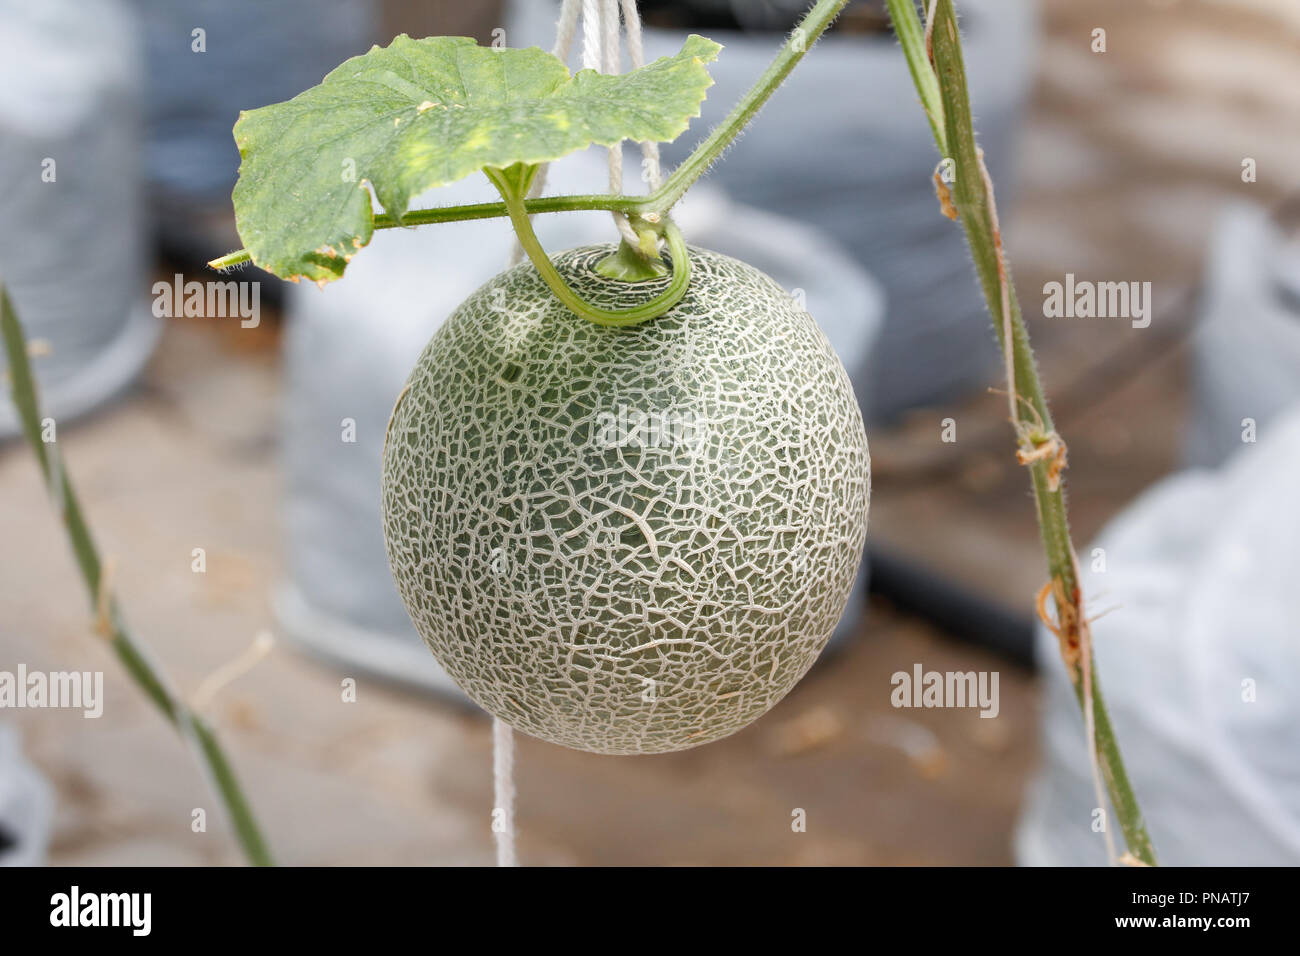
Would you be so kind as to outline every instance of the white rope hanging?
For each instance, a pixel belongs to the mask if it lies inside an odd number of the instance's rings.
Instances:
[[[620,0],[583,0],[584,43],[583,66],[609,75],[621,72],[619,37],[620,33]],[[616,143],[608,147],[609,189],[612,194],[619,194],[623,189],[622,144]],[[623,240],[635,248],[640,241],[626,216],[614,211],[611,216]],[[636,19],[638,40],[640,36],[640,24],[635,2],[624,4],[624,12],[630,10],[630,19]]]
[[[631,69],[636,69],[644,65],[644,57],[641,22],[635,0],[564,0],[558,21],[554,55],[567,62],[575,35],[579,11],[582,17],[583,31],[582,68],[610,74],[621,72],[620,47],[620,7],[622,25],[625,29]],[[645,178],[651,190],[657,189],[661,182],[660,154],[657,142],[640,143]],[[608,148],[610,193],[618,194],[623,188],[623,154],[621,142]],[[632,246],[638,246],[639,239],[625,215],[613,211],[612,216],[621,237]],[[545,184],[548,166],[543,164],[536,175],[528,194],[531,199],[540,196]],[[511,267],[523,260],[523,249],[516,237],[508,262]]]
[[[517,866],[514,817],[515,789],[513,776],[514,750],[513,729],[499,718],[493,718],[493,745],[494,801],[493,828],[496,844],[497,865],[501,867]]]
[[[644,56],[641,23],[635,0],[621,0],[630,64],[633,71],[644,65]],[[645,175],[651,191],[655,191],[660,187],[662,180],[660,162],[659,143],[652,141],[640,143]]]
[[[620,73],[620,7],[626,32],[629,60],[633,70],[644,65],[641,23],[635,0],[564,0],[557,23],[554,55],[567,62],[575,36],[579,12],[583,22],[583,67],[606,73]],[[514,808],[516,792],[514,782],[514,742],[512,728],[499,719],[493,718],[493,745],[494,803],[493,826],[498,866],[517,866]],[[640,143],[645,179],[653,191],[661,184],[660,156],[657,142]],[[622,147],[620,142],[609,147],[609,187],[612,194],[621,193],[623,184]],[[614,211],[613,218],[622,238],[634,247],[638,245],[638,238],[626,216]],[[539,196],[545,186],[548,164],[541,164],[528,194],[532,198]],[[524,252],[516,236],[508,260],[508,266],[514,266],[522,260]]]

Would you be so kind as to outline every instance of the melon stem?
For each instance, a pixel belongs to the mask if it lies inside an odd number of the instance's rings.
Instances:
[[[639,282],[662,277],[668,274],[668,269],[657,255],[649,257],[623,240],[616,251],[595,264],[594,269],[603,276],[625,282]]]
[[[623,310],[610,310],[591,305],[574,292],[551,262],[533,228],[524,198],[537,168],[518,164],[505,169],[485,167],[484,172],[500,192],[521,245],[530,260],[557,299],[577,315],[598,325],[610,327],[632,326],[664,314],[681,301],[690,283],[690,262],[685,243],[680,231],[670,219],[665,219],[662,224],[673,266],[670,283],[659,295],[639,305]]]

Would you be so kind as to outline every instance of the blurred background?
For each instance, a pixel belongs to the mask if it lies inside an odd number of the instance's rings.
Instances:
[[[394,398],[425,341],[458,302],[504,265],[511,233],[501,221],[383,232],[329,288],[289,286],[252,268],[226,278],[260,283],[257,315],[160,315],[158,284],[218,279],[202,263],[240,246],[229,201],[239,162],[230,131],[239,111],[292,97],[348,57],[403,32],[552,47],[556,6],[551,0],[463,3],[427,0],[0,0],[0,274],[33,341],[44,400],[132,626],[186,695],[268,630],[277,648],[208,706],[280,861],[299,864],[483,864],[491,862],[491,728],[446,679],[411,630],[386,568],[378,512],[379,447]],[[1300,863],[1300,638],[1288,600],[1300,559],[1300,198],[1300,5],[1281,0],[958,0],[977,128],[995,181],[1016,282],[1069,460],[1070,507],[1094,623],[1100,677],[1162,863]],[[858,0],[680,210],[687,239],[748,260],[806,298],[848,368],[869,421],[874,489],[866,571],[831,648],[785,702],[735,737],[682,754],[605,758],[519,738],[517,818],[522,861],[534,864],[1101,864],[1081,720],[1053,644],[1032,616],[1045,571],[1024,470],[1013,462],[997,353],[959,227],[940,216],[930,176],[938,159],[899,50],[877,0]],[[105,717],[55,710],[0,710],[0,862],[191,865],[241,862],[192,759],[94,634],[80,580],[6,396],[0,400],[0,670],[104,670]],[[804,5],[780,0],[642,0],[648,57],[674,50],[688,31],[724,42],[702,118],[665,155],[680,160],[757,76]],[[998,673],[999,710],[893,708],[892,674],[924,670]],[[1150,283],[1150,322],[1045,315],[1045,284],[1079,281]],[[538,230],[550,250],[613,236],[608,216],[541,216]],[[603,189],[605,157],[593,151],[556,164],[549,182],[554,193]],[[487,184],[468,180],[421,197],[423,206],[494,199]],[[208,833],[191,832],[192,808],[209,808]],[[358,681],[355,704],[339,699],[345,677]],[[807,832],[791,832],[795,807],[807,811]]]

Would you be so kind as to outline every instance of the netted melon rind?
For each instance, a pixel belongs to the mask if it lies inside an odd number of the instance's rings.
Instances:
[[[505,272],[472,294],[436,333],[418,361],[394,410],[383,458],[383,526],[393,573],[413,623],[440,663],[476,703],[522,732],[569,747],[609,754],[655,753],[692,747],[736,732],[778,702],[811,666],[841,616],[862,556],[870,490],[867,438],[847,374],[810,315],[772,280],[739,260],[692,248],[692,281],[685,299],[665,316],[627,329],[602,328],[576,316],[557,301],[528,262]],[[626,307],[655,293],[667,280],[628,285],[603,278],[591,268],[611,247],[583,247],[556,256],[556,266],[583,299],[606,308]]]

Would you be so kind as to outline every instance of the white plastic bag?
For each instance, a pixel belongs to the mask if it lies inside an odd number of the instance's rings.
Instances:
[[[1230,207],[1216,226],[1194,338],[1194,408],[1187,446],[1188,463],[1205,466],[1219,464],[1240,447],[1244,421],[1250,419],[1257,431],[1265,429],[1279,412],[1300,400],[1300,233],[1288,234],[1269,212],[1257,204],[1239,203]]]
[[[136,23],[118,0],[42,0],[38,3],[5,3],[0,32],[0,204],[0,272],[30,341],[43,341],[49,348],[33,362],[46,413],[60,420],[88,412],[129,383],[148,360],[162,327],[147,305],[141,196],[138,51],[134,36]],[[21,431],[6,388],[0,400],[0,439]]]
[[[44,863],[49,839],[54,799],[52,789],[40,774],[22,755],[17,729],[0,723],[0,841],[0,866],[38,866]]]

